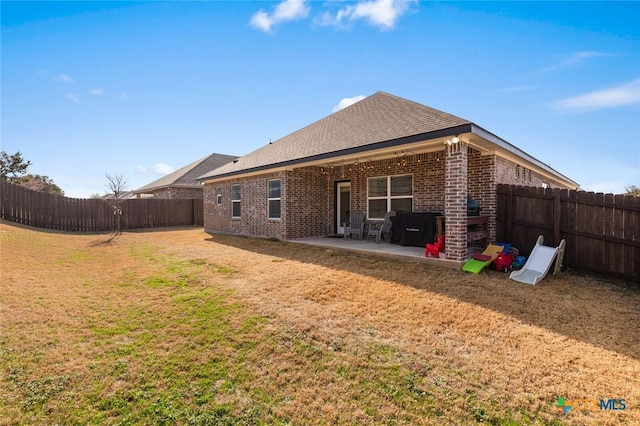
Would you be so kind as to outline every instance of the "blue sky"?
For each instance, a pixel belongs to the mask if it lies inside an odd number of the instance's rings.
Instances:
[[[580,184],[586,190],[621,193],[626,185],[640,185],[640,2],[424,2],[395,0],[325,1],[286,0],[281,2],[215,1],[129,2],[2,2],[1,75],[1,149],[10,153],[20,150],[31,163],[30,172],[49,176],[72,198],[106,192],[106,173],[125,173],[129,189],[135,189],[213,152],[242,155],[330,114],[337,106],[381,90],[466,118],[524,150]]]

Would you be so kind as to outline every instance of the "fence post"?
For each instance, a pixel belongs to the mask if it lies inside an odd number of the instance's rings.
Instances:
[[[560,190],[554,190],[554,202],[553,225],[553,246],[558,246],[560,242],[560,235],[561,213],[561,205]]]
[[[512,233],[513,213],[513,190],[512,186],[507,186],[506,209],[506,228],[505,232],[506,236],[506,241],[511,242],[513,237]]]

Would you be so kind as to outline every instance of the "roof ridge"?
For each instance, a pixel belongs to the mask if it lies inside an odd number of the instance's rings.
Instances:
[[[135,190],[135,192],[140,192],[149,191],[173,185],[178,186],[187,186],[191,185],[196,186],[197,184],[196,178],[204,173],[208,173],[238,157],[233,155],[232,155],[214,153],[203,157],[178,169],[155,180]],[[185,178],[190,173],[195,170],[204,163],[206,163],[211,159],[217,159],[221,161],[211,161],[210,163],[212,167],[205,171],[199,171],[195,177],[191,178],[195,180],[192,183],[188,182],[181,182],[181,179]]]
[[[381,142],[443,130],[462,125],[473,124],[468,120],[436,109],[383,91],[379,91],[346,107],[317,120],[247,154],[234,163],[229,163],[212,172],[202,176],[201,179],[229,173],[233,174],[258,167],[267,168],[272,165],[343,151],[347,149],[360,148]]]

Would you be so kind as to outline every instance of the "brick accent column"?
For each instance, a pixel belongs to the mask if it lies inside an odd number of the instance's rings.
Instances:
[[[445,224],[446,246],[445,254],[447,259],[460,260],[464,260],[467,255],[467,192],[468,183],[467,179],[468,169],[468,147],[465,142],[459,141],[458,143],[446,146],[447,153],[445,161]]]

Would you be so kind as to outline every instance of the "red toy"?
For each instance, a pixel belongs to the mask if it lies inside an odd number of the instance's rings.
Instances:
[[[513,259],[511,255],[507,253],[500,253],[494,262],[495,270],[504,272],[508,272],[512,269],[512,265]]]
[[[439,258],[439,253],[445,250],[445,236],[441,235],[434,244],[426,244],[425,257],[429,257],[429,254],[433,255],[435,258]]]

